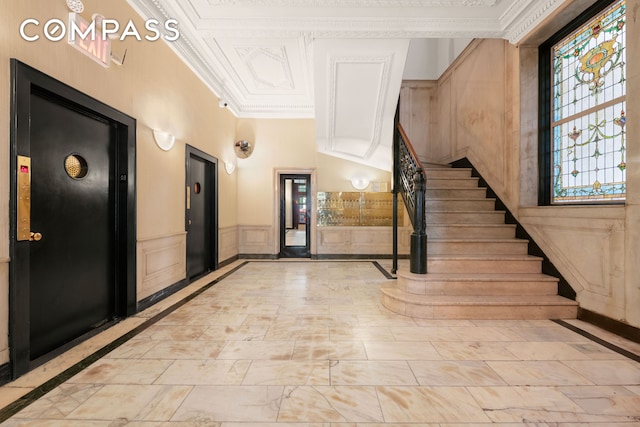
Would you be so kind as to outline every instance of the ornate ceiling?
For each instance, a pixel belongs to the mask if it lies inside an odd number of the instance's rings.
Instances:
[[[178,41],[168,43],[236,116],[262,118],[315,118],[319,151],[387,169],[392,121],[411,39],[445,39],[504,38],[515,44],[567,0],[210,0],[127,0],[144,18],[177,19],[181,36]],[[426,51],[420,54],[438,56],[438,52]],[[383,161],[378,161],[380,149],[384,150]]]

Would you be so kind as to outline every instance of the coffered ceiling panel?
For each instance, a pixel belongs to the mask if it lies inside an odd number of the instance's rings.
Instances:
[[[503,38],[515,43],[569,0],[187,0],[127,0],[143,18],[177,19],[181,37],[168,45],[178,54],[221,100],[221,106],[228,108],[238,117],[291,118],[315,118],[318,129],[318,148],[327,153],[369,161],[378,157],[378,149],[386,145],[391,133],[385,129],[392,118],[399,90],[396,66],[406,61],[397,50],[389,60],[383,58],[389,53],[367,51],[365,56],[346,58],[338,53],[347,41],[359,40],[366,44],[375,39],[381,47],[387,40],[407,44],[410,39],[446,39]],[[436,57],[438,52],[428,51],[421,54]],[[319,49],[324,60],[316,60]]]

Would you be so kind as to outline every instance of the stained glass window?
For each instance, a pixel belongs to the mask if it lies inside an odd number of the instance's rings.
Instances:
[[[626,61],[625,38],[625,0],[615,3],[567,37],[552,47],[552,107],[551,116],[552,160],[552,203],[620,201],[625,199],[626,193],[625,98],[626,92],[625,65]]]

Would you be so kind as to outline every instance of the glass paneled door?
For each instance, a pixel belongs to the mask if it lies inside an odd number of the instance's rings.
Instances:
[[[309,208],[310,198],[310,175],[295,175],[288,174],[284,175],[280,175],[280,251],[279,256],[283,258],[310,258],[310,212]]]

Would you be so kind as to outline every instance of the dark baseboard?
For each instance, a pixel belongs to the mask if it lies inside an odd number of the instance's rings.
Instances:
[[[640,343],[640,329],[619,321],[591,311],[583,308],[579,307],[578,312],[578,317],[579,319],[589,323],[636,343]]]
[[[238,254],[238,259],[242,259],[269,260],[274,260],[278,259],[278,255],[266,254]]]
[[[341,260],[339,259],[348,260],[365,260],[388,259],[392,259],[394,255],[376,254],[316,254],[312,256],[312,259],[319,260]],[[409,259],[409,255],[399,255],[398,258],[401,259]]]
[[[182,289],[186,287],[190,282],[189,280],[185,279],[181,281],[167,287],[145,298],[138,302],[138,312],[142,311],[148,308]]]
[[[479,186],[487,189],[487,197],[496,199],[496,210],[505,211],[505,219],[507,224],[516,224],[516,237],[522,239],[528,240],[528,254],[539,257],[543,259],[542,266],[542,273],[559,278],[558,287],[558,294],[564,297],[574,300],[576,299],[576,293],[575,291],[533,239],[492,189],[467,158],[464,158],[451,163],[452,167],[457,168],[468,168],[472,169],[472,176],[479,178]]]
[[[219,269],[226,266],[231,264],[239,259],[239,256],[237,255],[234,256],[221,262],[220,261],[218,265],[218,269]]]
[[[6,384],[11,381],[11,373],[10,364],[8,363],[4,363],[6,364],[0,365],[0,386]]]

